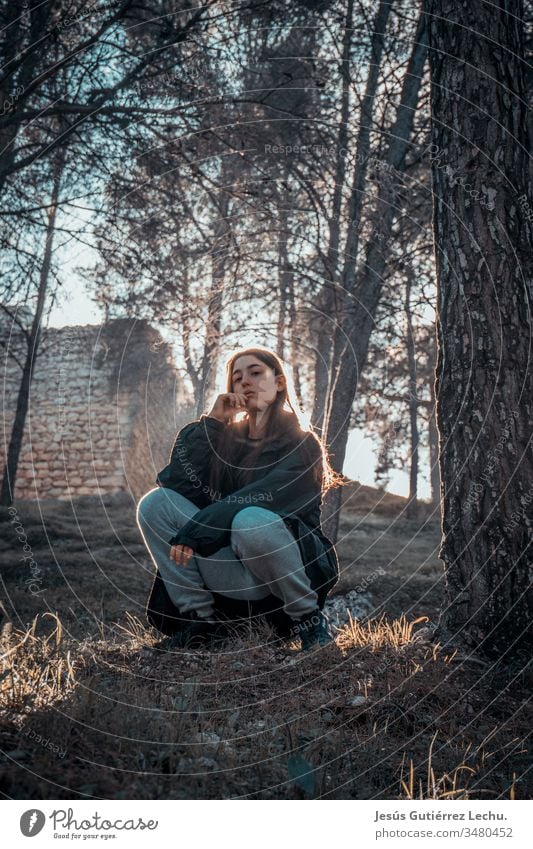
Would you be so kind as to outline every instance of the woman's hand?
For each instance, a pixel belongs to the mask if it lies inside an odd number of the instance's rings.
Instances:
[[[239,413],[247,410],[247,400],[245,395],[238,393],[222,393],[217,398],[208,416],[212,417],[217,419],[225,424],[229,424],[234,417]]]
[[[194,553],[193,549],[187,546],[181,545],[173,545],[170,550],[170,559],[174,561],[178,566],[182,566],[186,567],[191,557]]]

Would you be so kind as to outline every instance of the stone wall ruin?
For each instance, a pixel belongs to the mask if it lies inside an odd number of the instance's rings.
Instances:
[[[39,499],[45,497],[64,499],[81,496],[128,492],[136,499],[154,485],[156,473],[167,463],[177,429],[195,417],[181,378],[174,365],[170,347],[156,330],[143,320],[119,319],[102,324],[44,329],[31,387],[30,401],[15,489],[16,499]],[[3,436],[0,448],[0,461],[3,468],[14,415],[21,371],[13,356],[21,358],[26,350],[21,331],[16,332],[11,324],[3,353],[3,389],[2,396]],[[6,341],[6,326],[4,317],[2,339]]]

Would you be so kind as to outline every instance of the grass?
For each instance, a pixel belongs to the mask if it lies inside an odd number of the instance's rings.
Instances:
[[[4,797],[26,799],[78,798],[435,799],[528,798],[531,674],[519,664],[489,663],[428,641],[427,619],[434,618],[442,578],[433,565],[436,531],[431,522],[408,523],[400,516],[344,512],[340,549],[344,588],[377,573],[369,586],[377,606],[369,620],[352,620],[336,633],[335,644],[312,655],[298,655],[293,644],[276,642],[266,623],[235,634],[222,650],[162,652],[153,648],[160,635],[145,625],[142,613],[150,582],[149,565],[127,499],[103,502],[19,504],[20,521],[41,573],[38,596],[27,591],[26,571],[7,511],[0,514],[5,532],[1,556],[6,612],[0,643],[1,735],[0,791]]]

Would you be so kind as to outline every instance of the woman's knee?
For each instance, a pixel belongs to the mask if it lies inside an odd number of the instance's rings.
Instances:
[[[137,522],[140,524],[152,524],[153,520],[160,512],[164,497],[164,487],[156,487],[145,494],[140,500],[137,505]]]
[[[233,520],[231,528],[231,540],[238,548],[244,541],[247,547],[256,545],[262,548],[269,542],[275,542],[279,539],[279,535],[286,527],[281,517],[276,513],[265,508],[253,506],[245,508],[237,513]]]
[[[166,523],[171,522],[174,527],[179,528],[195,515],[198,509],[192,502],[180,493],[165,487],[156,487],[142,497],[137,506],[137,520],[140,526],[156,527],[161,522]]]

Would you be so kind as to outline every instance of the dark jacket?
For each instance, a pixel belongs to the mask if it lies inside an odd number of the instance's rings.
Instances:
[[[157,484],[181,493],[199,508],[199,512],[169,541],[169,545],[183,544],[203,556],[209,556],[230,543],[232,521],[239,511],[249,506],[262,506],[280,515],[297,540],[308,577],[318,596],[319,608],[323,607],[326,597],[339,578],[338,560],[333,544],[323,535],[320,525],[321,492],[312,470],[313,463],[320,461],[320,449],[313,437],[306,435],[295,442],[291,433],[265,445],[254,464],[251,482],[239,488],[236,482],[237,470],[222,493],[212,493],[209,488],[209,471],[221,436],[227,426],[212,417],[202,416],[200,420],[187,424],[177,435],[169,463],[157,476]],[[230,614],[249,616],[265,614],[280,632],[286,632],[291,622],[281,609],[283,604],[273,596],[259,602],[245,602],[229,599],[214,593],[216,605]],[[160,578],[154,585],[152,595],[165,593]],[[277,614],[268,616],[275,609]]]

